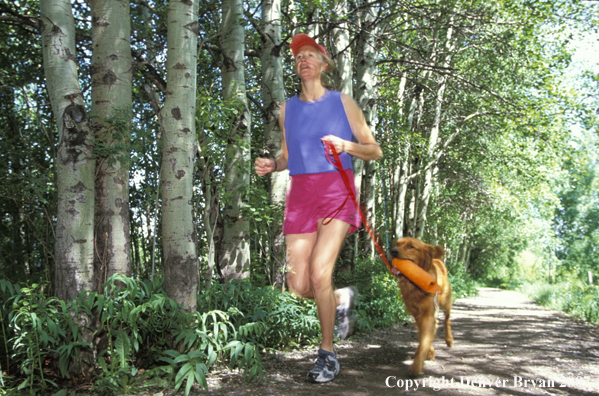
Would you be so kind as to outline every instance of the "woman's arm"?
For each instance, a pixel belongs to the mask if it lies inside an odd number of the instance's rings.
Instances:
[[[341,93],[341,98],[350,126],[357,142],[347,141],[332,135],[325,136],[321,139],[332,142],[337,152],[346,152],[351,155],[366,161],[372,160],[376,160],[382,156],[382,152],[366,122],[365,118],[361,110],[355,101],[349,95]]]
[[[285,102],[281,102],[278,121],[281,132],[281,155],[274,159],[266,158],[257,158],[255,161],[255,168],[256,172],[259,176],[263,176],[271,172],[280,171],[287,169],[288,163],[288,149],[286,144],[285,129]]]

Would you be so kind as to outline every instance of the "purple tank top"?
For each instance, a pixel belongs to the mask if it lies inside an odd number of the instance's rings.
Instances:
[[[349,141],[353,140],[353,134],[341,100],[340,92],[327,90],[321,98],[313,102],[302,102],[297,95],[287,100],[285,106],[285,121],[286,141],[289,154],[288,167],[290,175],[322,173],[338,171],[327,159],[321,138],[327,135],[334,135]],[[351,156],[344,152],[339,155],[344,169],[352,169]]]

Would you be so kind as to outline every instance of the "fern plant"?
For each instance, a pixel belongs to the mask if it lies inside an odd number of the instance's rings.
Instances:
[[[27,376],[16,389],[24,389],[28,387],[33,395],[35,387],[46,388],[48,384],[56,386],[54,382],[44,377],[43,365],[44,359],[64,335],[64,330],[58,326],[59,313],[56,307],[59,299],[46,297],[43,291],[44,284],[34,284],[28,287],[22,287],[18,293],[8,299],[9,304],[12,300],[12,310],[9,316],[9,325],[14,335],[9,341],[12,345],[13,353],[13,358],[20,362],[20,371]]]

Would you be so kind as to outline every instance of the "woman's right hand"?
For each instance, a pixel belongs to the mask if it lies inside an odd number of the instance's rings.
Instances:
[[[275,168],[275,160],[268,158],[257,158],[255,161],[255,170],[257,175],[262,176],[263,176],[271,172],[274,172]]]

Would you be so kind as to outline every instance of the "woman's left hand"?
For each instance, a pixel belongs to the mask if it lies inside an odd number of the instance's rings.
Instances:
[[[349,143],[345,140],[333,135],[328,135],[321,138],[323,142],[327,141],[331,143],[337,152],[339,154],[346,151],[346,144]]]

